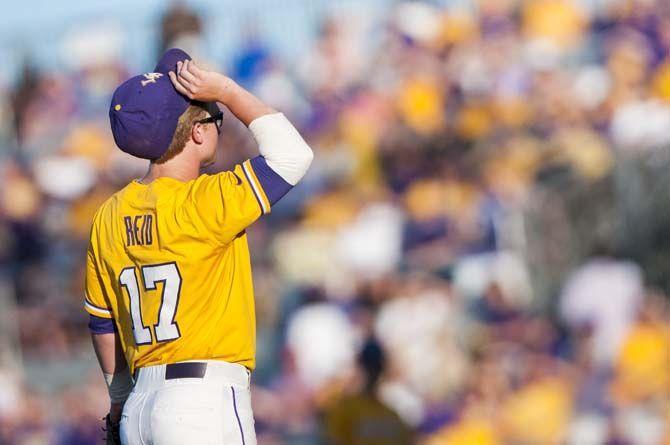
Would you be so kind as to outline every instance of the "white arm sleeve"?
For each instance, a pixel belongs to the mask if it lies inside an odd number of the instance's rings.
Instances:
[[[301,136],[296,129],[282,113],[276,113],[258,117],[250,123],[249,127],[259,147],[259,152],[265,159],[269,167],[291,185],[297,184],[307,171],[313,159],[313,153],[311,149]]]

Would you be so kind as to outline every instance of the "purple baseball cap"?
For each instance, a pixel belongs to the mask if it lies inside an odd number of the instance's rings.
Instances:
[[[180,117],[190,104],[190,100],[175,89],[168,76],[169,71],[176,71],[178,61],[191,60],[190,56],[181,49],[173,48],[164,53],[153,72],[136,76],[126,81],[117,88],[112,97],[109,112],[111,129],[116,145],[123,151],[137,157],[151,160],[160,158],[169,148]]]

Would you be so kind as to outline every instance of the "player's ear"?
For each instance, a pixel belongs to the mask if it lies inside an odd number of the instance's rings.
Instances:
[[[196,144],[201,144],[205,141],[204,126],[200,123],[196,123],[192,126],[191,131],[191,136],[193,140]]]

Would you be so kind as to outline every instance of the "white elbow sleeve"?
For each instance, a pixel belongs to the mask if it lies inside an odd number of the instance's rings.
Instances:
[[[109,396],[112,403],[121,403],[125,401],[132,390],[134,385],[129,369],[126,366],[125,370],[118,373],[112,374],[103,373],[108,387]]]
[[[259,117],[252,122],[249,127],[259,147],[259,151],[270,167],[287,182],[292,185],[297,184],[307,171],[313,159],[313,152],[296,129],[282,113],[276,113]]]

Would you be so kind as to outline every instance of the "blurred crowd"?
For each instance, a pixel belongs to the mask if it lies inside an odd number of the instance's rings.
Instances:
[[[325,16],[308,51],[288,61],[275,52],[260,30],[251,28],[236,57],[225,64],[201,48],[206,19],[182,4],[164,10],[156,53],[172,46],[183,47],[208,67],[221,69],[284,113],[300,128],[317,155],[307,178],[250,231],[258,317],[258,364],[251,389],[260,444],[587,445],[670,445],[670,313],[667,289],[649,280],[645,266],[620,254],[607,237],[595,235],[576,247],[570,243],[575,217],[601,205],[599,198],[570,213],[542,188],[559,171],[585,190],[598,190],[627,158],[665,159],[670,145],[670,3],[664,0],[466,0],[439,5],[428,2],[395,2],[380,12],[355,7]],[[106,114],[112,90],[132,74],[120,55],[103,51],[101,57],[83,57],[64,71],[37,70],[27,62],[16,84],[0,93],[0,444],[92,444],[101,441],[100,420],[107,410],[106,390],[92,355],[82,304],[84,254],[93,211],[105,199],[147,168],[114,147]],[[255,153],[247,131],[226,113],[219,160],[210,172],[226,169]],[[527,216],[539,202],[550,226]],[[539,256],[533,249],[537,239],[553,241]],[[554,286],[542,281],[552,274],[558,278]],[[578,226],[590,236],[590,220]]]

